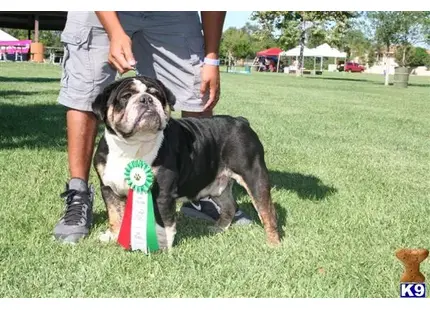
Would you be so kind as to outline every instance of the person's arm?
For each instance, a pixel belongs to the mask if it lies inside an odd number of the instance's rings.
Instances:
[[[226,11],[202,11],[201,13],[202,25],[204,34],[205,50],[206,57],[213,59],[218,59],[219,55],[219,50],[222,33],[224,23],[226,14]]]
[[[125,34],[118,17],[116,12],[114,11],[97,11],[95,12],[100,22],[103,26],[109,37],[110,38],[114,35],[118,33],[123,33]]]
[[[219,60],[219,50],[226,11],[201,11],[202,26],[204,35],[205,51],[205,58],[215,60]],[[220,89],[220,82],[219,65],[214,65],[205,63],[202,72],[202,81],[200,89],[202,98],[209,88],[209,98],[204,107],[205,110],[212,110],[219,99]]]
[[[115,11],[96,11],[95,13],[106,31],[110,40],[111,44],[110,43],[109,61],[121,74],[131,69],[135,65],[135,61],[132,53],[131,40],[124,30]]]

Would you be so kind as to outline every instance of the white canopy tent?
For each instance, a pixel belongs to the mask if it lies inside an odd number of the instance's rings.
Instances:
[[[294,48],[287,51],[284,51],[279,54],[278,59],[277,71],[279,71],[280,59],[283,56],[292,57],[296,57],[296,61],[300,55],[300,46],[298,46]],[[304,58],[305,57],[313,57],[315,56],[314,49],[307,48],[305,45],[303,53]]]
[[[0,42],[6,42],[15,41],[19,41],[18,39],[12,36],[0,29]],[[6,60],[7,56],[6,53],[7,51],[7,47],[3,45],[4,46],[0,46],[0,61],[2,61]]]
[[[0,29],[0,41],[18,41],[18,39],[12,36],[5,32]]]
[[[335,58],[335,63],[337,58],[346,58],[347,56],[345,52],[341,52],[335,48],[330,47],[330,44],[325,43],[315,48],[310,48],[304,47],[303,56],[306,57],[314,57],[314,71],[316,66],[316,57],[321,58],[320,69],[322,72],[323,60],[324,57],[330,57]],[[282,56],[292,57],[296,56],[296,61],[300,55],[300,45],[290,50],[281,52],[278,57],[278,62],[277,71],[279,71],[279,67],[280,61],[279,61]]]
[[[285,56],[296,56],[296,57],[300,56],[300,46],[298,46],[294,48],[287,51],[281,53],[280,55]],[[314,56],[313,51],[315,49],[310,49],[305,46],[304,49],[303,55],[306,57],[307,56]]]
[[[331,57],[335,58],[335,62],[336,62],[336,58],[346,58],[347,56],[345,52],[341,52],[335,48],[329,47],[331,46],[326,43],[323,44],[313,49],[316,57],[320,57],[321,59],[321,64],[320,62],[321,69],[322,71],[323,59],[325,57]]]

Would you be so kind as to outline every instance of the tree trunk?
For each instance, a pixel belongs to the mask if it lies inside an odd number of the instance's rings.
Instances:
[[[304,55],[305,37],[306,33],[305,28],[305,21],[303,21],[302,24],[302,26],[300,38],[300,52],[298,62],[298,69],[296,73],[296,76],[302,76],[303,74],[302,68],[303,64]]]
[[[406,51],[406,47],[404,47],[403,50],[402,65],[403,66],[407,66],[405,65]]]

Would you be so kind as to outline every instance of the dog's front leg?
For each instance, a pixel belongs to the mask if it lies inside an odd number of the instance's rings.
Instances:
[[[105,242],[116,241],[119,233],[126,203],[126,197],[122,198],[115,194],[112,189],[108,186],[102,186],[101,190],[108,214],[109,222],[109,229],[104,233],[100,235],[99,240]]]

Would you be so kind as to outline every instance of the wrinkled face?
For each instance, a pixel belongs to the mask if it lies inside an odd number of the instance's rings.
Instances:
[[[117,135],[126,138],[141,134],[150,133],[154,133],[164,129],[170,116],[170,112],[174,102],[174,97],[171,93],[160,81],[146,77],[128,77],[115,82],[107,87],[98,97],[93,104],[93,112],[103,120],[108,129]]]

